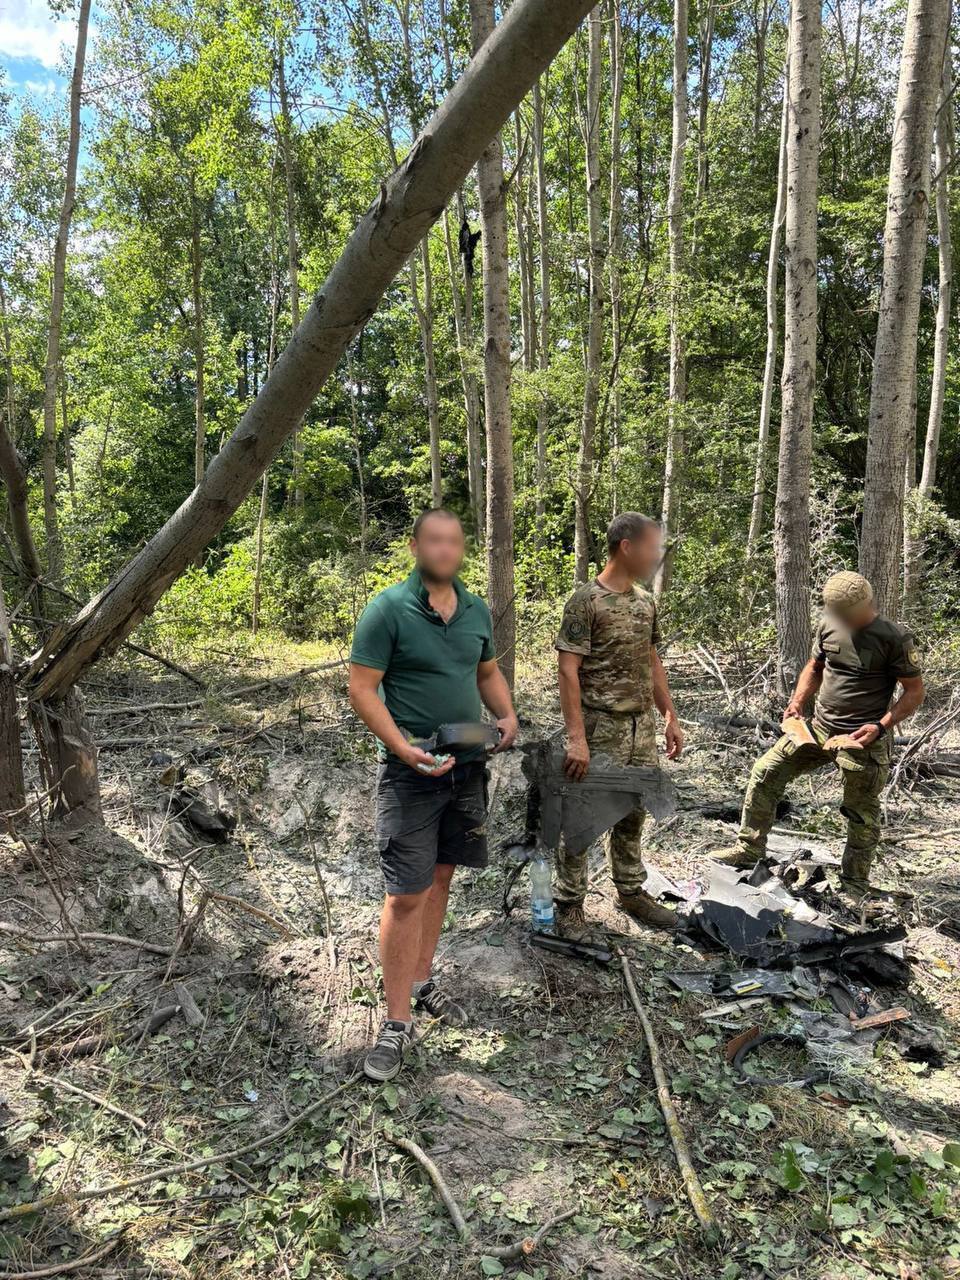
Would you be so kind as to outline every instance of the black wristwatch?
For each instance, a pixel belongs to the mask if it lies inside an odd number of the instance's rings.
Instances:
[[[882,737],[887,730],[885,726],[880,722],[872,722],[873,726],[878,730],[878,737]]]

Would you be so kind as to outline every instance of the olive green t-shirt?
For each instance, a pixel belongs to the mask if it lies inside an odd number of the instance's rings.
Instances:
[[[584,707],[616,714],[643,715],[653,708],[653,690],[651,647],[660,641],[655,603],[651,593],[636,586],[625,592],[615,592],[595,579],[576,589],[566,603],[555,645],[556,649],[582,655],[580,674],[581,701]]]
[[[816,703],[815,714],[818,721],[835,733],[850,733],[865,724],[878,722],[888,709],[899,679],[921,676],[920,657],[912,633],[905,627],[879,616],[866,626],[853,632],[826,613],[814,635],[811,658],[823,665],[823,677]]]
[[[429,595],[416,570],[406,580],[378,594],[365,608],[355,628],[350,661],[383,672],[382,696],[396,724],[413,739],[428,739],[442,723],[479,721],[483,710],[477,682],[477,665],[495,658],[491,616],[485,602],[454,580],[458,606],[448,623],[429,603]]]

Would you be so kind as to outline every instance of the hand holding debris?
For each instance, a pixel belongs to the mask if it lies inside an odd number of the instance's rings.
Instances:
[[[818,745],[807,721],[800,716],[792,716],[787,714],[782,722],[781,727],[782,731],[798,746],[809,745]],[[788,707],[788,712],[792,709]]]
[[[570,739],[567,744],[563,766],[564,772],[571,781],[580,781],[587,773],[590,761],[590,751],[585,739]]]

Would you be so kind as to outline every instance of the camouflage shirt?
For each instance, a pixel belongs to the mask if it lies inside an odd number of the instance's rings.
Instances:
[[[556,649],[584,656],[580,671],[581,700],[584,707],[619,714],[641,715],[653,709],[651,646],[659,642],[656,608],[652,595],[641,587],[634,587],[623,593],[610,590],[596,579],[577,588],[566,603],[555,645]]]

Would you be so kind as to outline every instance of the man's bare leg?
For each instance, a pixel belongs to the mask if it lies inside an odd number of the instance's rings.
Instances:
[[[411,999],[412,986],[417,977],[425,909],[432,891],[432,887],[417,894],[387,894],[380,920],[380,953],[388,1018],[408,1023],[412,1020]]]
[[[455,868],[453,864],[439,863],[435,866],[433,883],[426,894],[426,900],[421,919],[421,936],[416,966],[413,975],[413,981],[425,981],[430,977],[433,960],[446,912],[451,881]]]

